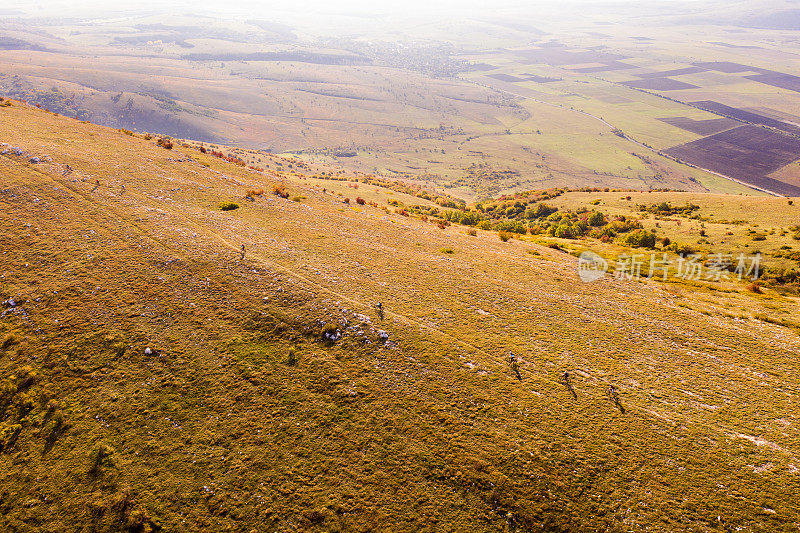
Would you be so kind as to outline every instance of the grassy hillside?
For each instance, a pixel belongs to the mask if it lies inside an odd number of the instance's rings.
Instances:
[[[580,283],[572,255],[516,238],[503,243],[496,234],[405,216],[389,203],[403,193],[377,185],[330,189],[331,180],[308,177],[274,157],[263,174],[177,144],[169,151],[143,138],[54,115],[16,102],[0,111],[0,240],[0,300],[0,526],[5,530],[194,531],[465,531],[795,530],[799,521],[798,339],[794,330],[755,317],[758,306],[784,306],[790,297],[769,291],[756,296],[739,285],[715,292],[685,284],[616,280]],[[754,313],[727,313],[732,301]],[[271,194],[282,183],[289,198]],[[240,207],[223,212],[222,202],[234,202]]]

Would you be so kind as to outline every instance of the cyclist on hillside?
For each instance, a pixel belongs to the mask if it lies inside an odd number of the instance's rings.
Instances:
[[[521,375],[519,368],[519,364],[515,355],[513,352],[509,352],[509,361],[510,365],[516,376],[519,381],[523,381]]]

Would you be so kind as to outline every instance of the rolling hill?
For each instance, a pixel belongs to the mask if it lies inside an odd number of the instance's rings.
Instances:
[[[431,203],[402,190],[360,182],[335,168],[304,169],[298,160],[271,156],[263,173],[180,144],[168,149],[147,138],[67,118],[15,101],[0,110],[0,236],[3,261],[0,273],[0,526],[4,530],[469,531],[794,530],[799,522],[798,337],[794,328],[757,317],[754,310],[793,305],[794,297],[771,290],[755,295],[736,282],[713,289],[690,283],[661,283],[608,276],[595,283],[580,283],[567,239],[556,249],[522,236],[503,242],[496,233],[434,222],[391,206]],[[551,201],[570,203],[580,197],[568,194]],[[322,171],[345,180],[315,179]]]

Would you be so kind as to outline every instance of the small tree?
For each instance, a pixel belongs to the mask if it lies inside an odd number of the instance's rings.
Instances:
[[[587,222],[590,226],[597,227],[602,226],[606,224],[605,216],[600,212],[594,211],[587,217]]]
[[[558,238],[573,239],[576,237],[576,233],[573,227],[567,224],[563,224],[556,227],[554,231],[553,235]]]
[[[652,233],[646,230],[640,229],[625,236],[623,242],[628,245],[634,247],[638,247],[655,248],[656,236]]]

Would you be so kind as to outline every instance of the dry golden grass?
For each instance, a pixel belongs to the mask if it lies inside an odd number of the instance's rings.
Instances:
[[[0,139],[31,154],[51,156],[52,163],[34,165],[19,157],[0,156],[0,248],[3,259],[0,294],[6,302],[0,324],[2,514],[2,529],[87,530],[240,530],[521,531],[791,529],[798,521],[800,435],[797,428],[797,334],[782,325],[725,311],[736,299],[781,307],[778,297],[607,279],[589,285],[578,281],[573,256],[545,247],[480,231],[472,237],[456,225],[442,228],[370,205],[348,206],[317,184],[283,172],[287,192],[307,197],[300,203],[267,194],[226,213],[218,209],[221,200],[239,201],[251,189],[271,190],[275,179],[177,145],[168,152],[143,139],[15,105],[3,109]],[[508,361],[509,350],[517,355],[518,379]],[[374,307],[383,302],[383,320]],[[568,370],[570,388],[560,378]]]

